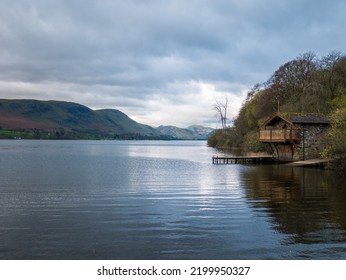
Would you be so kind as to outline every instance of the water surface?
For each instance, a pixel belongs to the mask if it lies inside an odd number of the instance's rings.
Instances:
[[[44,141],[40,140],[16,141],[1,140],[0,145],[0,259],[346,259],[346,189],[345,176],[341,173],[316,169],[290,168],[277,165],[213,165],[211,159],[215,151],[207,147],[204,141]]]

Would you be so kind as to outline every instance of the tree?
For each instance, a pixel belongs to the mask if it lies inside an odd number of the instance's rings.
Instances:
[[[286,63],[279,67],[270,78],[267,83],[268,88],[270,88],[272,95],[274,99],[273,102],[276,103],[277,111],[280,111],[280,106],[288,101],[295,108],[288,108],[291,110],[304,111],[304,102],[301,102],[305,92],[307,88],[309,88],[311,84],[311,78],[316,68],[315,61],[315,53],[309,52],[299,56],[295,59]]]
[[[215,100],[214,109],[215,110],[217,115],[221,122],[223,130],[224,129],[226,129],[227,125],[227,115],[228,103],[229,101],[227,96],[225,96],[225,100],[223,102],[218,100]]]
[[[334,99],[333,104],[336,108],[335,112],[331,116],[331,127],[327,135],[327,142],[328,146],[325,150],[325,155],[335,157],[346,157],[346,142],[344,141],[346,133],[346,95],[345,95],[338,98]]]
[[[263,85],[259,83],[258,83],[254,85],[247,94],[247,96],[245,102],[247,102],[251,100],[257,93],[261,91]]]
[[[328,54],[328,55],[323,57],[320,61],[319,65],[322,81],[324,85],[326,90],[328,91],[330,99],[334,99],[336,96],[337,83],[337,79],[336,70],[338,63],[344,57],[340,51],[333,51]]]

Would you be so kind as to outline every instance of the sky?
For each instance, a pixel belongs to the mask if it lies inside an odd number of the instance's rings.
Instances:
[[[108,108],[121,110],[135,120],[155,127],[161,125],[173,125],[184,127],[195,124],[210,126],[214,128],[221,127],[213,108],[216,100],[221,101],[227,97],[229,101],[228,117],[231,121],[237,114],[248,92],[255,84],[266,82],[278,67],[304,53],[311,51],[322,57],[335,50],[346,53],[346,1],[342,0],[141,0],[0,0],[0,98],[19,99],[58,100],[76,102],[94,109]]]

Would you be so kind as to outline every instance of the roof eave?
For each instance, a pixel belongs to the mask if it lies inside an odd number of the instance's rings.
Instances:
[[[283,120],[289,124],[289,125],[293,125],[293,122],[286,118],[281,115],[282,114],[277,113],[275,114],[263,124],[266,126],[270,126],[270,123],[276,119],[274,118],[279,118]]]

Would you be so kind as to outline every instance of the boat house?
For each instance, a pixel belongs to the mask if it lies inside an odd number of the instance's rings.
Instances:
[[[259,141],[263,143],[269,143],[273,150],[276,158],[281,161],[292,161],[305,160],[318,157],[322,147],[320,141],[321,137],[327,130],[330,124],[329,120],[325,115],[311,114],[294,114],[290,113],[284,114],[277,113],[267,120],[264,124],[264,129],[259,131]]]

